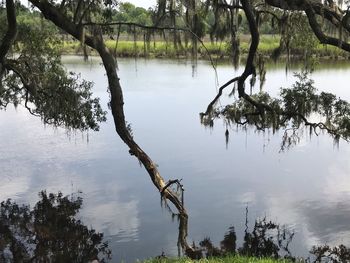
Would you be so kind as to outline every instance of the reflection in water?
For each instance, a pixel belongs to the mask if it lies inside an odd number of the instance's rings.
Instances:
[[[225,138],[226,124],[215,123],[215,129],[205,129],[198,123],[198,112],[206,107],[209,99],[216,95],[215,77],[211,68],[205,61],[199,61],[196,78],[191,78],[191,64],[179,61],[155,60],[138,60],[138,72],[133,60],[119,59],[121,80],[125,88],[125,103],[128,119],[133,124],[133,130],[141,145],[151,152],[160,168],[167,178],[182,178],[187,190],[185,200],[190,212],[190,239],[203,240],[203,234],[208,234],[216,245],[221,239],[227,225],[234,224],[238,239],[242,242],[244,231],[244,207],[249,204],[252,225],[255,218],[265,216],[289,227],[295,234],[291,247],[292,254],[306,256],[313,245],[329,244],[333,246],[339,244],[350,245],[349,232],[344,231],[350,227],[346,220],[349,212],[350,190],[349,171],[350,144],[341,144],[339,149],[334,148],[328,136],[302,137],[299,144],[283,154],[278,154],[282,133],[273,136],[266,133],[264,137],[252,129],[238,130],[234,126],[228,127],[229,134],[228,149],[225,149]],[[39,190],[68,193],[83,190],[84,203],[80,215],[84,223],[103,233],[113,252],[112,262],[131,262],[160,254],[163,250],[166,255],[177,256],[177,222],[172,224],[168,214],[159,207],[159,194],[154,191],[142,168],[138,169],[122,142],[116,139],[112,122],[102,123],[100,133],[89,133],[89,144],[80,134],[69,136],[61,129],[54,130],[49,127],[43,127],[40,120],[29,115],[26,110],[20,107],[16,109],[10,108],[5,112],[0,110],[0,180],[0,201],[10,198],[19,203],[35,204]],[[349,62],[347,68],[343,65],[339,69],[329,68],[314,72],[312,76],[318,89],[334,93],[349,101],[350,93],[343,85],[333,85],[341,79],[346,83],[350,82]],[[96,60],[91,64],[85,64],[78,58],[73,58],[68,69],[81,73],[83,78],[95,82],[94,94],[101,98],[101,104],[106,106],[109,101],[103,69]],[[291,73],[286,77],[284,69],[279,68],[267,72],[265,88],[273,97],[277,96],[280,87],[290,87],[295,81]],[[231,66],[221,65],[218,71],[220,83],[225,83],[234,73]],[[222,105],[232,101],[232,97],[222,96]],[[263,149],[267,139],[270,143]]]
[[[328,245],[324,245],[324,246],[315,247],[314,246],[310,252],[315,256],[315,258],[314,262],[332,262],[336,263],[341,262],[350,262],[350,248],[348,248],[343,245],[342,245],[335,247],[329,247]]]
[[[204,238],[201,242],[199,242],[200,247],[197,251],[203,251],[205,257],[212,257],[230,255],[238,253],[239,255],[262,258],[267,257],[276,258],[274,259],[283,258],[293,260],[295,260],[290,251],[289,246],[292,241],[294,236],[294,232],[290,232],[286,227],[282,227],[275,223],[266,219],[266,217],[260,219],[256,219],[252,231],[249,231],[248,222],[248,209],[246,209],[246,227],[244,233],[244,238],[242,246],[237,249],[237,243],[236,245],[237,238],[234,226],[230,226],[223,239],[220,243],[220,247],[215,247],[209,237]],[[197,254],[197,258],[204,256],[201,252]]]
[[[290,259],[294,259],[290,253],[289,246],[294,236],[294,233],[290,232],[285,228],[271,221],[269,221],[265,218],[256,220],[252,232],[249,232],[248,226],[246,223],[246,227],[243,246],[238,250],[240,254],[249,256],[260,257],[269,257],[278,258],[282,257]]]
[[[325,201],[321,202],[310,202],[299,205],[298,210],[304,221],[308,225],[307,229],[311,235],[309,236],[317,237],[317,243],[322,244],[326,243],[329,244],[336,244],[339,242],[344,242],[349,243],[349,237],[350,231],[349,227],[350,217],[350,208],[348,202],[341,202],[331,203]]]
[[[262,258],[287,259],[293,262],[303,262],[307,263],[314,262],[331,262],[335,263],[346,262],[350,262],[350,248],[342,245],[332,247],[328,245],[317,246],[313,246],[310,251],[310,255],[306,258],[296,257],[292,255],[289,247],[292,242],[295,233],[290,231],[286,228],[264,218],[255,220],[255,222],[252,232],[249,231],[248,222],[248,210],[247,208],[246,219],[246,227],[242,246],[236,249],[237,245],[236,243],[237,239],[236,232],[234,226],[229,227],[227,232],[224,236],[224,238],[220,243],[220,247],[215,247],[209,237],[204,238],[199,244],[197,248],[198,254],[189,256],[198,259],[204,257],[219,257],[236,254],[243,256]]]
[[[103,263],[110,258],[111,252],[107,243],[103,241],[103,233],[97,233],[94,229],[90,229],[75,218],[82,205],[82,198],[73,195],[64,197],[61,193],[55,194],[48,194],[44,191],[39,193],[40,199],[31,210],[29,206],[23,205],[19,205],[9,199],[1,203],[0,218],[0,262],[89,262],[93,260],[98,260]]]
[[[76,216],[82,205],[82,198],[74,194],[64,197],[62,193],[54,194],[43,191],[39,193],[40,199],[32,209],[25,205],[21,206],[9,199],[1,203],[0,212],[0,262],[90,262],[94,260],[101,262],[107,262],[111,257],[111,252],[107,243],[103,241],[103,234],[87,228]],[[246,218],[243,244],[237,249],[237,237],[235,227],[231,225],[220,243],[220,247],[215,246],[208,236],[199,242],[199,247],[193,244],[195,250],[186,255],[193,259],[199,259],[205,257],[220,257],[235,254],[257,258],[271,257],[276,259],[283,258],[293,261],[297,260],[291,253],[289,248],[295,233],[265,218],[256,219],[252,231],[249,230],[248,221],[248,208],[246,208]],[[310,252],[311,256],[306,259],[299,259],[303,262],[350,262],[350,249],[343,245],[332,247],[324,245],[322,246],[313,246]],[[162,257],[166,257],[163,251]]]

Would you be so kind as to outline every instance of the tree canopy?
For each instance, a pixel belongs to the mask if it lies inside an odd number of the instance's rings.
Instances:
[[[240,33],[249,31],[250,43],[248,55],[245,59],[243,72],[239,76],[234,76],[219,88],[219,92],[201,115],[201,119],[204,124],[212,125],[215,118],[220,117],[239,125],[252,125],[261,130],[270,129],[284,129],[293,131],[291,137],[285,132],[284,142],[287,147],[293,143],[296,130],[302,126],[309,126],[311,132],[317,134],[319,130],[326,131],[337,140],[341,138],[348,140],[350,135],[350,107],[348,103],[329,93],[318,93],[305,73],[299,74],[299,80],[291,89],[282,89],[279,98],[273,98],[264,92],[248,93],[247,87],[254,84],[259,77],[261,87],[264,82],[266,71],[263,58],[259,52],[260,31],[267,25],[274,32],[280,34],[280,45],[273,53],[272,58],[277,59],[282,54],[287,54],[287,64],[289,59],[293,45],[302,45],[308,53],[317,41],[349,52],[350,12],[347,1],[343,2],[310,0],[208,0],[204,1],[186,0],[159,0],[156,9],[147,12],[130,4],[122,4],[114,0],[29,0],[33,8],[29,10],[13,0],[6,0],[1,3],[0,20],[4,26],[0,28],[0,106],[2,110],[9,104],[25,106],[31,114],[41,117],[42,122],[71,129],[86,130],[98,130],[100,122],[105,121],[106,117],[98,99],[93,97],[91,92],[92,84],[81,79],[76,74],[66,71],[62,65],[57,47],[60,43],[57,32],[64,32],[81,42],[82,48],[93,48],[101,58],[106,72],[110,97],[109,107],[112,112],[116,132],[129,148],[130,154],[135,156],[147,171],[153,183],[159,191],[164,201],[172,202],[176,209],[175,213],[179,219],[179,244],[187,254],[193,255],[195,249],[187,243],[187,214],[183,199],[172,187],[176,184],[181,193],[182,185],[178,179],[165,181],[158,170],[157,166],[135,141],[125,119],[123,94],[116,68],[116,57],[105,45],[105,36],[118,36],[125,25],[134,34],[142,32],[147,43],[153,34],[170,35],[175,47],[180,49],[189,44],[194,62],[199,45],[203,45],[203,39],[208,33],[212,41],[225,39],[229,44],[233,64],[237,65],[239,58]],[[224,89],[232,86],[238,95],[233,104],[217,109],[216,104]],[[323,116],[323,122],[313,122],[310,118],[314,113]],[[26,17],[39,13],[35,23],[29,23]]]

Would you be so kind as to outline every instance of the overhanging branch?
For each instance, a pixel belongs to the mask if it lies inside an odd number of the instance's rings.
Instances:
[[[216,103],[221,96],[224,89],[230,85],[238,81],[240,77],[237,77],[230,80],[223,85],[219,88],[219,91],[215,98],[210,102],[207,108],[206,112],[201,114],[202,116],[205,115],[209,115],[213,108]]]
[[[322,31],[321,27],[318,23],[316,18],[316,14],[313,8],[310,4],[306,4],[305,11],[309,21],[309,23],[312,29],[316,36],[322,44],[327,44],[335,46],[340,48],[346,51],[350,52],[350,44],[340,39],[328,36]]]
[[[312,30],[321,43],[330,45],[338,47],[346,51],[350,52],[350,44],[340,39],[328,36],[323,32],[321,27],[317,21],[316,16],[320,16],[324,18],[336,27],[340,29],[343,28],[350,34],[350,30],[349,15],[348,11],[344,11],[339,8],[332,0],[329,5],[325,4],[321,1],[311,0],[290,0],[286,1],[282,0],[265,0],[268,5],[279,8],[283,10],[292,11],[304,11],[306,14],[310,25]]]

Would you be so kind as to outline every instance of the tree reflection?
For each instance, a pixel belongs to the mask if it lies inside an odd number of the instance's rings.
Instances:
[[[242,247],[237,250],[242,255],[252,256],[257,257],[263,257],[282,258],[294,259],[289,250],[289,245],[294,237],[294,233],[289,231],[285,228],[271,221],[269,221],[265,218],[256,220],[252,232],[248,232],[248,228],[246,228],[244,238],[244,242]]]
[[[228,230],[223,239],[220,243],[220,247],[215,247],[208,236],[199,243],[200,247],[196,249],[205,253],[200,256],[213,257],[237,254],[245,256],[255,257],[262,258],[260,257],[280,258],[284,258],[292,260],[296,260],[295,259],[289,250],[289,246],[294,236],[294,233],[287,230],[286,228],[264,218],[255,220],[255,223],[252,231],[249,231],[247,217],[246,218],[246,227],[242,246],[236,249],[237,245],[236,244],[237,238],[234,226],[229,227]]]
[[[316,247],[314,246],[310,252],[312,254],[316,257],[315,258],[314,262],[332,262],[336,263],[341,262],[350,262],[350,249],[343,245],[332,247],[331,247],[327,245],[323,245],[325,246],[320,246]]]
[[[237,254],[245,256],[263,258],[261,257],[277,258],[275,259],[282,258],[289,259],[293,261],[295,260],[290,251],[289,246],[292,241],[294,236],[294,232],[290,232],[287,228],[271,221],[268,221],[265,217],[261,219],[256,219],[252,231],[249,230],[248,221],[248,207],[246,207],[244,239],[242,246],[238,248],[236,243],[237,239],[236,232],[234,226],[230,226],[223,239],[220,243],[220,249],[214,246],[209,237],[207,237],[199,243],[200,247],[197,251],[202,251],[206,257],[221,256]]]
[[[1,203],[0,214],[0,262],[88,262],[96,259],[101,262],[105,262],[110,259],[111,253],[107,243],[103,241],[103,233],[97,233],[94,229],[90,229],[79,220],[75,218],[82,205],[82,198],[74,195],[68,196],[63,196],[62,193],[54,194],[43,191],[38,194],[40,199],[32,209],[27,205],[19,205],[10,199]]]
[[[289,247],[294,237],[294,232],[291,232],[286,228],[264,218],[255,220],[253,228],[250,232],[249,230],[248,223],[248,214],[246,214],[246,227],[242,246],[238,248],[236,243],[237,239],[235,228],[231,226],[220,243],[220,247],[216,247],[208,236],[199,242],[199,247],[194,246],[198,254],[194,255],[188,255],[189,257],[197,259],[204,257],[220,257],[237,254],[243,256],[262,258],[288,259],[292,262],[302,262],[309,263],[330,262],[335,263],[346,262],[350,262],[350,249],[344,245],[342,245],[331,247],[329,245],[313,246],[310,252],[310,256],[306,259],[298,257],[297,258],[291,254]]]

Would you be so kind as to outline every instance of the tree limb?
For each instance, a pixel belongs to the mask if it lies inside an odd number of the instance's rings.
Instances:
[[[281,0],[265,0],[268,5],[279,8],[284,10],[295,11],[304,11],[306,14],[310,25],[314,33],[321,43],[326,44],[332,45],[340,48],[346,51],[350,51],[350,44],[340,39],[335,38],[328,36],[322,31],[321,26],[317,23],[316,15],[322,16],[335,26],[339,28],[342,27],[350,34],[350,25],[348,22],[348,12],[341,11],[331,0],[331,4],[327,5],[320,1],[312,0],[289,0],[285,1]]]
[[[35,96],[37,92],[35,87],[25,76],[25,75],[17,64],[15,60],[11,60],[7,59],[3,65],[7,70],[12,71],[19,77],[24,87],[31,95]]]
[[[5,58],[17,36],[17,25],[15,8],[13,0],[6,0],[6,4],[7,20],[8,24],[7,27],[7,31],[1,43],[0,48],[0,77],[2,76],[3,72],[3,65]]]
[[[218,99],[220,98],[224,89],[230,85],[238,81],[240,77],[237,77],[230,80],[223,85],[219,88],[219,91],[215,98],[211,101],[207,107],[207,110],[203,113],[200,115],[209,115]]]
[[[309,23],[314,33],[321,43],[326,44],[332,45],[340,48],[346,51],[350,52],[350,44],[346,42],[336,38],[330,37],[323,33],[321,27],[318,23],[316,19],[315,12],[313,8],[310,4],[306,4],[305,11],[309,21]],[[309,2],[307,1],[305,0],[305,2]]]
[[[255,75],[255,71],[254,60],[257,50],[259,42],[259,34],[253,10],[251,4],[249,0],[241,0],[242,8],[244,10],[249,26],[251,37],[251,42],[250,46],[247,60],[245,66],[244,72],[238,77],[232,79],[225,84],[220,88],[218,93],[216,96],[208,106],[206,112],[201,114],[202,117],[209,114],[212,108],[215,103],[220,97],[224,88],[233,83],[237,81],[238,85],[238,91],[239,97],[244,99],[255,107],[262,115],[265,109],[271,111],[271,107],[265,104],[260,103],[256,101],[250,96],[245,92],[245,82],[248,77],[253,74]]]

